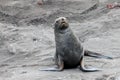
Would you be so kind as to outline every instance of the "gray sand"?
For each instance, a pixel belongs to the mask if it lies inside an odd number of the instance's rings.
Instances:
[[[100,0],[99,2],[95,0],[52,0],[50,1],[46,0],[42,0],[44,1],[43,5],[39,5],[36,3],[40,0],[0,0],[0,80],[120,80],[120,45],[120,8],[111,9],[107,9],[106,6],[107,3],[111,3],[120,0]],[[68,69],[61,72],[51,72],[39,71],[40,68],[46,68],[54,66],[54,62],[53,60],[55,51],[55,47],[54,32],[52,28],[55,18],[59,17],[60,16],[64,16],[68,18],[72,29],[79,38],[84,48],[93,51],[98,52],[104,55],[108,55],[115,58],[113,60],[103,59],[99,59],[87,57],[85,57],[85,65],[101,68],[104,70],[97,72],[84,73],[77,68],[75,69]]]

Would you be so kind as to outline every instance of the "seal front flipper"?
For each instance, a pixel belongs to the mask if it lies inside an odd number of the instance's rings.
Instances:
[[[83,56],[80,61],[80,70],[84,72],[94,72],[102,70],[101,69],[89,67],[89,68],[84,66],[83,60]]]
[[[86,56],[88,56],[97,58],[101,58],[110,59],[114,59],[112,57],[106,56],[99,53],[94,52],[86,50],[84,52],[85,57]]]
[[[63,71],[64,67],[64,61],[60,58],[62,57],[58,56],[56,62],[57,60],[57,67],[50,68],[44,69],[38,69],[41,71]]]
[[[42,69],[38,69],[41,71],[63,71],[61,69],[57,67],[52,67],[54,68],[50,68]]]
[[[62,61],[58,66],[58,67],[49,68],[45,69],[38,69],[41,71],[63,71],[64,67],[64,63]]]

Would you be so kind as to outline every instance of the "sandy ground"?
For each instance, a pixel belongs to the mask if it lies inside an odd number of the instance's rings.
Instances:
[[[120,8],[111,9],[107,9],[106,6],[107,3],[111,3],[120,0],[100,0],[99,2],[95,0],[50,0],[52,1],[44,0],[44,1],[43,5],[39,5],[37,4],[39,0],[0,0],[0,80],[120,80],[120,34]],[[39,69],[44,68],[46,68],[54,66],[54,62],[53,59],[55,51],[55,47],[54,34],[52,27],[55,19],[56,18],[60,16],[64,16],[68,18],[70,23],[70,25],[73,30],[77,36],[78,36],[84,47],[86,49],[93,51],[98,52],[104,55],[108,55],[114,58],[115,59],[110,60],[106,59],[99,59],[87,57],[85,57],[85,65],[97,67],[103,69],[103,71],[86,73],[79,70],[78,68],[74,69],[68,69],[61,72],[53,72],[39,71]]]

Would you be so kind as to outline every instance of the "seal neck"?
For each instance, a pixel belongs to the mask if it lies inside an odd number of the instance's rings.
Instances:
[[[54,31],[55,33],[64,34],[70,31],[70,28],[68,27],[64,29],[55,29]]]

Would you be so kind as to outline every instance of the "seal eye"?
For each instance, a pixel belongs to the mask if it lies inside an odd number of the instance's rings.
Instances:
[[[57,24],[59,21],[56,21]]]

